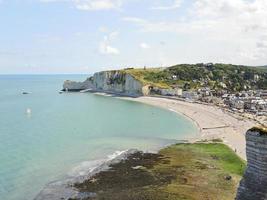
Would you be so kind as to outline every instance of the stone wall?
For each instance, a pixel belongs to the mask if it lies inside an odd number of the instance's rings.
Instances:
[[[240,183],[237,194],[236,200],[267,200],[267,134],[264,130],[254,128],[246,132],[246,138],[247,146],[246,144],[247,164],[247,168],[245,172],[244,176]]]

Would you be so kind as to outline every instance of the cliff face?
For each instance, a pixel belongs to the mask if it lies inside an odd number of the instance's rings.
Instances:
[[[83,82],[64,81],[63,90],[74,91],[78,91],[88,89],[90,89],[98,91],[110,92],[128,95],[139,96],[144,95],[143,89],[144,90],[143,84],[139,81],[133,78],[131,75],[119,70],[117,71],[105,71],[96,73],[90,78]]]
[[[78,82],[74,81],[66,80],[63,85],[63,91],[79,91],[91,88],[93,87],[93,84],[91,80],[89,79],[88,79],[83,82]]]
[[[251,129],[246,134],[246,140],[247,144],[246,148],[247,160],[247,168],[245,172],[244,176],[240,183],[237,194],[236,200],[267,200],[267,134],[259,129]]]

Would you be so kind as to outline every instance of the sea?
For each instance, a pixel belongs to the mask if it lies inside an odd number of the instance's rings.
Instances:
[[[139,149],[145,151],[153,151],[170,144],[195,136],[198,132],[196,126],[188,119],[174,112],[132,101],[89,93],[59,93],[65,80],[84,81],[89,75],[0,75],[0,200],[31,200],[48,184],[53,181],[62,179],[68,175],[80,175],[99,160],[109,159],[117,153],[129,149]]]

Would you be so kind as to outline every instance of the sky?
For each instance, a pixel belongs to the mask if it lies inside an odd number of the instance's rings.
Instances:
[[[206,62],[239,64],[248,65],[267,65],[267,0],[0,0],[0,74],[29,74],[84,73],[91,73],[104,70],[131,67],[153,67],[168,66],[183,63],[208,63]]]

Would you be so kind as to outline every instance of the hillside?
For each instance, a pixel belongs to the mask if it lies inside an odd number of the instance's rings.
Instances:
[[[124,71],[130,74],[140,81],[146,85],[150,84],[151,85],[163,88],[179,87],[185,89],[196,89],[200,87],[209,87],[216,90],[225,89],[233,91],[238,91],[252,89],[267,89],[267,68],[259,67],[251,67],[238,65],[224,64],[211,64],[213,63],[205,64],[182,64],[173,66],[166,68],[138,69],[125,69]]]

